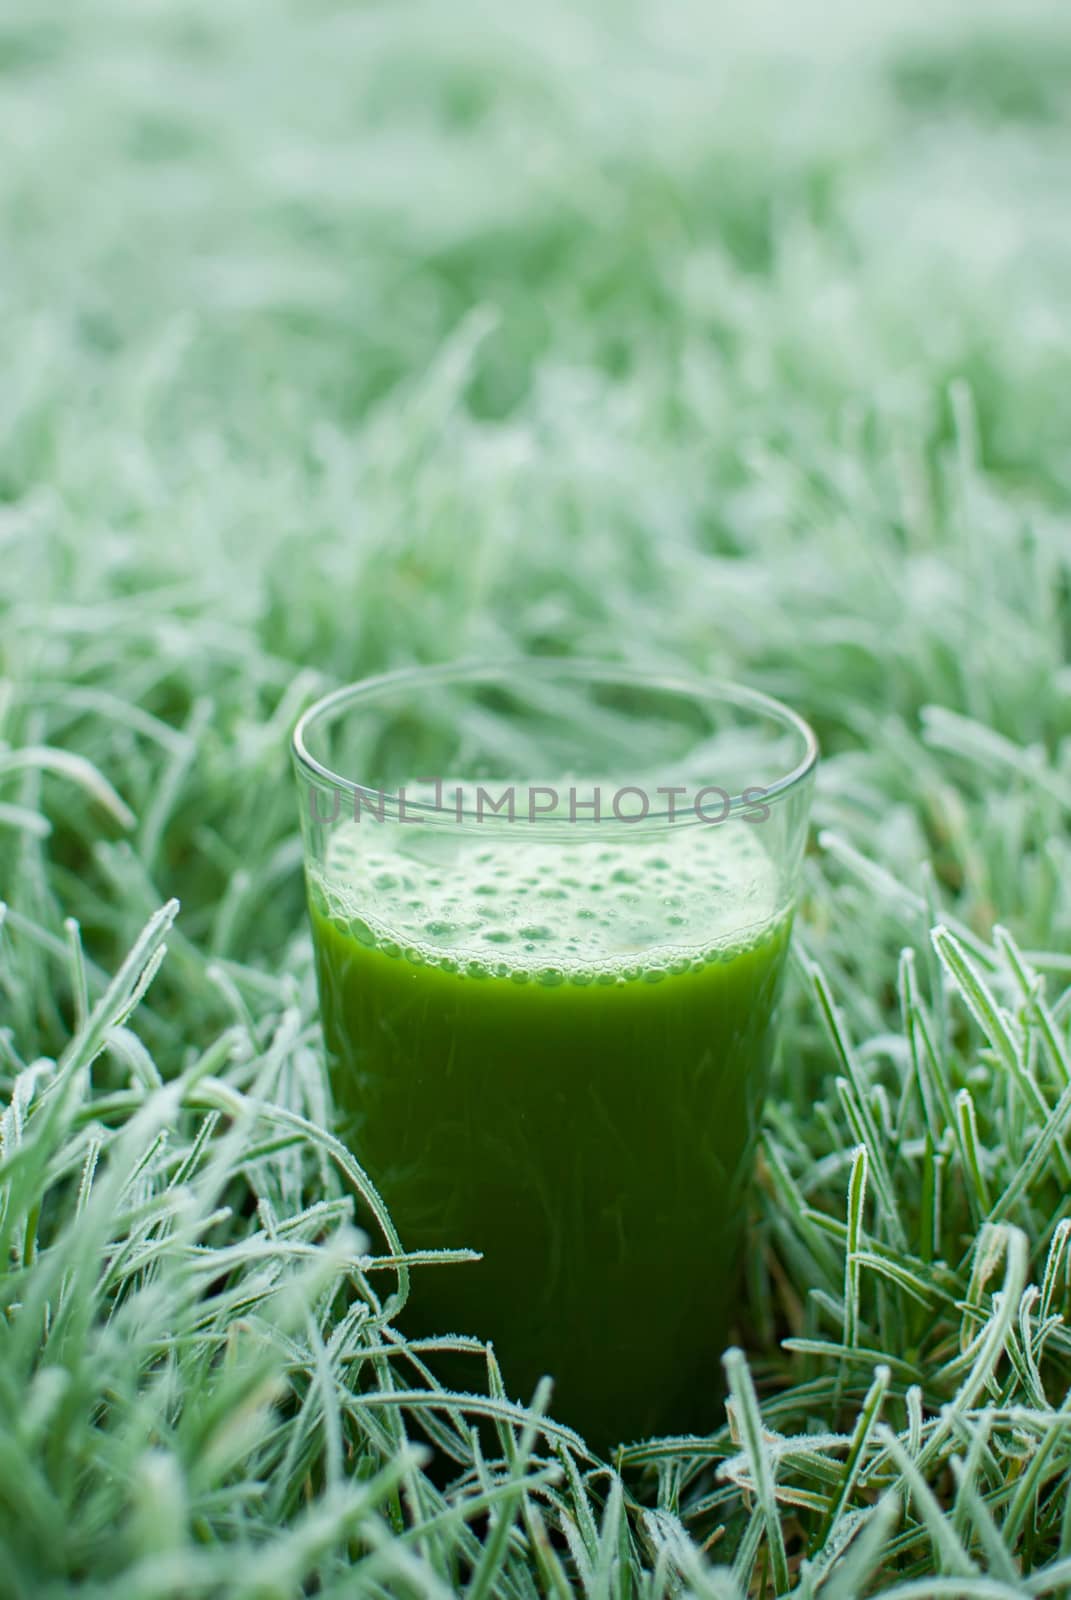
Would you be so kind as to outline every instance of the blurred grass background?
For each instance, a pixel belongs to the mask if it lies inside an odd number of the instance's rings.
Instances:
[[[270,1086],[272,1103],[322,1110],[286,733],[315,691],[379,667],[472,654],[578,651],[741,678],[786,698],[816,725],[825,749],[799,949],[819,962],[859,1050],[873,1125],[847,1117],[829,1082],[842,1069],[804,969],[796,975],[744,1333],[776,1426],[850,1428],[870,1374],[777,1347],[843,1312],[840,1245],[786,1221],[786,1173],[818,1210],[841,1217],[853,1149],[886,1139],[908,1240],[875,1226],[919,1271],[946,1257],[944,1300],[973,1299],[971,1241],[1039,1136],[1048,1100],[1006,1098],[995,1017],[976,1003],[972,1028],[928,928],[944,919],[994,983],[1029,1078],[1066,1037],[1071,949],[1071,595],[1071,12],[1053,3],[811,4],[614,0],[530,8],[453,4],[9,0],[0,12],[0,600],[0,894],[10,907],[0,940],[0,1019],[5,1093],[26,1112],[34,1061],[69,1052],[91,1005],[163,900],[183,906],[138,1029],[162,1075],[188,1072],[227,1027],[244,1027],[253,1062],[289,1012],[303,1016],[300,1061]],[[974,1086],[982,1119],[982,1187],[968,1205],[966,1123],[917,1129],[892,1103],[910,1075],[902,947],[916,948],[951,1099]],[[100,1571],[108,1564],[73,1510],[100,1465],[91,1384],[76,1415],[85,1472],[57,1494],[73,1540],[16,1550],[12,1594]],[[1046,1464],[1005,1542],[1016,1583],[1029,1525],[1046,1560],[1071,1559],[1059,1503],[1067,1450],[1058,1420],[1045,1428]],[[1068,1202],[1057,1169],[1030,1172],[1007,1206],[1039,1280]],[[1004,923],[1050,986],[1056,1045],[1049,1038],[992,936]],[[899,1572],[958,1569],[916,1505]],[[640,1545],[613,1575],[596,1550],[592,1593],[659,1592]],[[132,1051],[124,1030],[94,1071],[120,1126]],[[999,1518],[1032,1458],[1009,1447],[984,1463]],[[659,1507],[676,1517],[704,1464],[676,1458],[659,1479]],[[918,1187],[947,1134],[949,1215],[935,1224]],[[506,1542],[480,1582],[521,1594],[532,1556]],[[747,1522],[746,1527],[734,1581],[759,1583],[771,1524]],[[879,1293],[871,1349],[909,1359],[882,1321],[903,1284]],[[998,1558],[963,1508],[955,1529],[989,1572]],[[76,1224],[55,1200],[48,1242],[78,1252]],[[118,1518],[139,1459],[132,1446],[107,1501]],[[8,1381],[12,1409],[40,1355],[34,1343]],[[930,1477],[948,1509],[947,1440]],[[15,1484],[37,1446],[7,1456]],[[716,1583],[663,1562],[679,1584]],[[928,1420],[949,1395],[925,1392]]]

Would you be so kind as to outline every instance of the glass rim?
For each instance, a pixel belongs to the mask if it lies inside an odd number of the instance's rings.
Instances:
[[[819,754],[818,739],[808,722],[788,705],[764,692],[730,680],[693,678],[681,673],[631,667],[617,662],[581,657],[525,656],[492,660],[462,660],[394,669],[345,684],[316,699],[299,717],[291,737],[291,754],[298,772],[355,799],[399,805],[402,796],[365,785],[331,769],[312,754],[307,737],[317,724],[334,720],[352,706],[370,703],[399,689],[452,682],[504,681],[521,675],[563,676],[681,694],[703,701],[733,704],[793,730],[802,741],[803,753],[797,764],[763,788],[762,804],[778,803],[800,788],[815,770]],[[442,805],[403,797],[406,817],[443,817]],[[644,813],[642,831],[660,823],[678,825],[672,805],[665,811]],[[449,818],[455,826],[487,820],[476,810],[449,808]],[[724,820],[756,804],[741,794],[730,797]],[[540,816],[538,823],[520,823],[522,828],[577,824],[564,817]],[[592,818],[579,825],[596,825]]]

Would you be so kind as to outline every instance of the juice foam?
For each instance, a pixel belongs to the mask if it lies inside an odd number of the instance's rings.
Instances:
[[[727,828],[679,825],[653,840],[567,842],[501,838],[490,844],[444,838],[433,830],[363,821],[338,826],[312,886],[318,911],[352,939],[383,952],[470,976],[507,977],[518,983],[654,980],[748,947],[778,920],[778,875],[753,826],[739,822]]]

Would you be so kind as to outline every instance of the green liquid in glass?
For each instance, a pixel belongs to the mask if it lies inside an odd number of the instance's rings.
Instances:
[[[681,850],[606,850],[594,862],[579,851],[521,846],[504,867],[488,852],[458,890],[448,871],[364,844],[354,829],[340,840],[323,882],[309,885],[323,1023],[340,1134],[383,1193],[407,1250],[470,1246],[484,1256],[479,1263],[417,1268],[402,1325],[408,1334],[469,1333],[493,1340],[510,1396],[528,1400],[541,1374],[555,1378],[554,1412],[599,1448],[653,1433],[703,1431],[716,1423],[720,1401],[720,1352],[734,1314],[748,1182],[773,1039],[773,1017],[790,929],[753,845],[736,876],[752,900],[747,933],[718,937],[720,922],[741,921],[732,853],[684,864]],[[473,1357],[464,1368],[437,1366],[445,1380],[468,1388],[481,1381]]]

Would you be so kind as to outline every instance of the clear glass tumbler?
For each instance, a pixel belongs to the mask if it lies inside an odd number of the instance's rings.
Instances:
[[[510,1394],[526,1400],[543,1373],[555,1379],[554,1411],[599,1450],[652,1433],[705,1431],[717,1419],[721,1348],[738,1313],[738,1271],[757,1128],[766,1085],[817,752],[811,729],[789,709],[748,689],[572,660],[542,658],[402,671],[339,690],[307,711],[294,733],[310,908],[336,1127],[381,1190],[407,1250],[473,1247],[480,1261],[418,1268],[401,1326],[414,1335],[466,1332],[493,1341]]]

